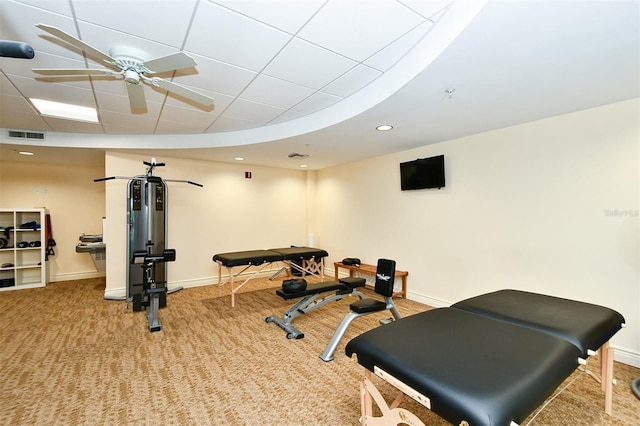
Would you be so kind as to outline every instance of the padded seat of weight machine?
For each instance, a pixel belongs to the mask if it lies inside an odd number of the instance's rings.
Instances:
[[[386,302],[374,299],[366,298],[350,304],[350,310],[358,314],[362,314],[379,311],[384,311],[387,307]]]
[[[345,347],[347,356],[356,355],[358,363],[373,372],[378,368],[428,398],[431,410],[453,424],[460,424],[465,421],[472,425],[508,425],[512,421],[520,423],[550,396],[554,391],[578,366],[579,349],[564,339],[530,328],[458,309],[440,308],[413,315],[376,328],[352,339]]]

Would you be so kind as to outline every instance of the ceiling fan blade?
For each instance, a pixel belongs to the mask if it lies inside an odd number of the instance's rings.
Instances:
[[[115,59],[95,48],[71,35],[55,27],[44,24],[36,24],[37,27],[84,51],[87,54],[103,61],[109,64],[116,62]]]
[[[55,76],[88,75],[97,75],[108,76],[120,74],[106,69],[32,69],[33,72],[44,75]]]
[[[162,79],[155,77],[156,78],[145,79],[155,86],[176,94],[183,97],[193,101],[206,107],[209,107],[214,105],[213,99],[199,93],[190,89],[188,89],[175,83]]]
[[[137,112],[146,112],[147,109],[145,96],[144,93],[144,87],[140,84],[125,83],[126,85],[130,106],[132,111]]]
[[[150,60],[143,63],[146,68],[154,73],[160,73],[184,68],[195,67],[197,64],[194,59],[182,52],[178,52],[166,56]]]

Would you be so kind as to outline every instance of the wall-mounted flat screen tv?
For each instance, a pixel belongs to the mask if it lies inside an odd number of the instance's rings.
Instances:
[[[437,156],[400,163],[401,190],[413,190],[429,188],[441,188],[445,186],[444,154]]]

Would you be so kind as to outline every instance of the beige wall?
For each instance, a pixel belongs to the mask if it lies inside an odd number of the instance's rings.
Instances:
[[[103,186],[94,183],[92,179],[103,176],[104,171],[102,166],[64,165],[40,163],[28,160],[11,162],[0,159],[0,208],[24,208],[45,207],[51,216],[53,236],[57,244],[54,250],[56,254],[50,257],[46,265],[47,281],[56,281],[85,278],[104,275],[97,272],[90,255],[85,253],[76,253],[75,247],[81,234],[102,234],[102,218],[105,213],[105,195]]]
[[[168,182],[168,225],[167,248],[176,249],[176,261],[168,265],[168,287],[204,285],[217,282],[218,267],[212,260],[213,255],[224,252],[282,247],[307,244],[308,227],[306,213],[306,202],[307,173],[303,171],[179,159],[161,156],[161,150],[156,160],[167,164],[156,169],[154,174],[165,179],[188,180],[202,184],[203,188],[176,182]],[[111,180],[105,182],[107,206],[107,282],[106,295],[110,297],[122,297],[126,290],[127,200],[127,180]],[[145,167],[141,161],[150,161],[147,157],[109,152],[105,157],[106,176],[129,176],[145,174]],[[244,171],[252,171],[252,179],[245,179]]]
[[[436,306],[444,306],[470,296],[503,288],[523,289],[605,305],[621,312],[626,318],[628,327],[613,338],[617,358],[640,367],[639,182],[640,107],[638,99],[463,138],[387,156],[319,171],[317,181],[317,231],[333,261],[346,257],[358,257],[370,264],[381,256],[397,260],[397,267],[409,271],[408,283],[410,298]],[[400,191],[399,162],[440,154],[445,154],[447,187],[440,190]]]

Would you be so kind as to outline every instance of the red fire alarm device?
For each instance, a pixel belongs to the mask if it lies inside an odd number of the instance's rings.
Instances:
[[[250,171],[245,171],[245,178],[247,179],[251,179],[252,175]]]

